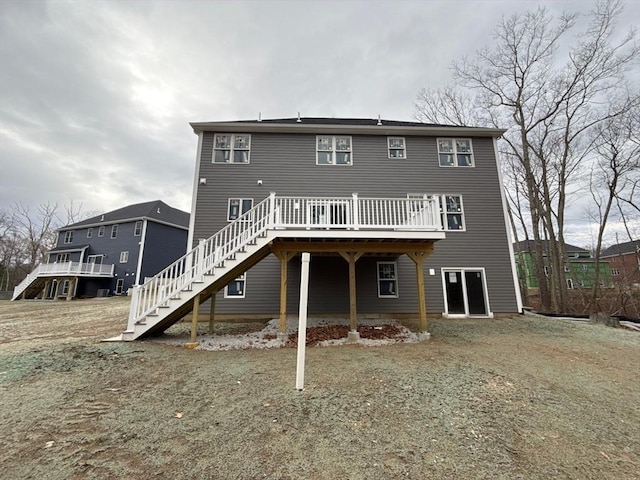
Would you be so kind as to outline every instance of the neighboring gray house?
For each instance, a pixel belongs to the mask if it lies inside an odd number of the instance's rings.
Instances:
[[[495,314],[522,311],[495,141],[505,130],[368,119],[289,118],[271,120],[191,123],[198,140],[189,243],[195,250],[147,285],[136,290],[125,340],[161,331],[188,313],[202,314],[215,296],[214,313],[245,317],[280,318],[281,329],[289,312],[298,313],[301,252],[311,252],[309,299],[310,315],[350,315],[352,331],[359,316],[420,316],[422,330],[427,330],[427,312],[449,316],[490,318]]]
[[[56,246],[47,253],[46,261],[38,266],[15,290],[13,298],[58,298],[89,297],[126,294],[130,288],[153,276],[185,253],[188,236],[189,214],[171,207],[160,200],[127,206],[58,229]]]

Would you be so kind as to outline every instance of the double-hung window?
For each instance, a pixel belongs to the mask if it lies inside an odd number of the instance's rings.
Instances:
[[[398,158],[402,159],[406,158],[405,137],[387,137],[388,143],[388,158]]]
[[[61,254],[57,254],[56,259],[56,263],[66,263],[70,261],[70,254],[68,253],[65,253]]]
[[[134,236],[140,236],[142,231],[142,221],[136,221],[134,229]]]
[[[437,141],[439,161],[439,165],[442,167],[474,167],[474,162],[472,144],[471,139],[443,138],[438,138]]]
[[[122,251],[120,254],[120,263],[127,263],[128,261],[129,255],[129,251]]]
[[[73,242],[74,236],[74,231],[70,230],[65,232],[64,240],[64,244],[69,244]]]
[[[118,224],[117,224],[112,225],[112,226],[110,238],[113,239],[117,238],[118,230]]]
[[[216,134],[214,137],[214,142],[213,163],[225,163],[248,164],[250,157],[250,150],[251,136],[248,134]]]
[[[397,277],[397,262],[377,262],[377,272],[378,294],[378,298],[398,298]]]
[[[442,195],[440,200],[441,204],[442,220],[443,226],[445,230],[465,230],[464,211],[463,207],[462,196],[458,195]]]
[[[229,283],[225,288],[224,297],[227,298],[245,298],[246,276],[246,272]]]
[[[233,221],[239,218],[243,214],[250,210],[253,206],[253,198],[230,198],[228,202],[228,210],[227,221]]]
[[[102,237],[104,236],[105,228],[104,226],[100,226],[98,230],[98,237]]]
[[[611,270],[611,274],[612,276],[616,276],[620,275],[620,272],[618,268],[612,268]]]
[[[352,165],[352,140],[350,136],[317,136],[317,149],[316,164],[321,165]]]
[[[93,228],[88,228],[87,233],[87,238],[92,238],[93,236]]]

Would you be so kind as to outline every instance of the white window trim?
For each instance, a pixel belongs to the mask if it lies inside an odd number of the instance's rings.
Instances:
[[[242,294],[240,295],[232,295],[228,294],[228,284],[224,289],[224,298],[241,299],[245,298],[246,292],[246,272],[241,275],[233,280],[233,282],[240,281],[244,282],[243,283]]]
[[[438,166],[444,168],[475,168],[475,158],[472,139],[471,138],[453,137],[440,137],[436,139]],[[471,164],[469,165],[459,165],[458,160],[457,143],[455,142],[459,140],[467,140],[469,141],[471,152],[461,152],[461,154],[470,154]],[[454,158],[454,165],[442,165],[440,161],[440,153],[447,154],[451,153]],[[452,140],[453,152],[440,152],[440,140]]]
[[[85,238],[92,238],[93,236],[93,227],[91,227],[87,229],[87,237]]]
[[[212,154],[212,163],[217,164],[225,164],[229,165],[232,164],[243,165],[250,164],[251,150],[251,134],[241,133],[221,133],[219,134],[214,134]],[[216,140],[218,136],[230,136],[229,161],[227,162],[215,162],[215,154],[217,150],[223,150],[221,149],[216,149]],[[234,148],[234,136],[238,135],[248,136],[248,149],[237,149],[239,151],[247,151],[247,162],[234,162],[234,158],[236,149]]]
[[[122,251],[120,254],[120,259],[119,263],[127,263],[128,261],[129,255],[129,251]]]
[[[65,234],[63,241],[64,244],[69,244],[73,243],[74,237],[74,231],[72,230],[68,230],[70,231],[66,231]]]
[[[443,230],[449,232],[462,232],[466,231],[466,225],[467,225],[465,216],[464,199],[462,194],[452,193],[447,194],[443,194],[439,195],[439,200],[441,212],[441,216],[443,224]],[[446,196],[455,197],[459,197],[460,201],[460,214],[462,222],[462,229],[449,229],[448,227],[446,205]],[[455,214],[459,212],[451,212],[451,214]]]
[[[316,165],[327,166],[327,165],[348,167],[354,164],[353,140],[351,135],[316,135]],[[350,147],[348,151],[350,154],[350,163],[336,163],[336,138],[338,137],[349,138],[349,143]],[[333,161],[330,163],[319,163],[319,159],[318,154],[321,150],[318,150],[318,139],[322,137],[330,137],[332,141],[331,160]],[[322,152],[330,152],[327,150],[322,150]],[[346,152],[345,150],[340,152]]]
[[[571,278],[567,278],[569,279],[566,279],[567,287],[569,289],[574,289],[574,284],[572,279]]]
[[[235,197],[234,198],[230,198],[228,199],[227,210],[227,222],[232,222],[236,220],[237,219],[231,219],[230,216],[230,212],[231,202],[234,201],[239,200],[240,202],[240,211],[238,217],[238,218],[242,216],[242,215],[247,212],[242,212],[242,206],[245,200],[246,201],[250,201],[252,206],[248,209],[250,210],[253,208],[254,204],[254,199],[252,198],[244,197],[246,198]]]
[[[134,236],[141,236],[142,233],[143,223],[140,219],[140,221],[136,221],[134,225]],[[138,224],[140,228],[138,229]]]
[[[399,298],[399,292],[398,269],[398,265],[396,261],[377,261],[376,264],[376,268],[377,290],[378,298]],[[395,283],[395,295],[381,294],[380,284],[381,280],[386,281],[393,280]],[[390,264],[394,266],[394,279],[380,279],[380,265],[383,265]]]
[[[70,254],[68,253],[60,253],[56,255],[56,258],[55,263],[68,263],[70,260]]]
[[[103,237],[105,232],[105,226],[100,226],[98,229],[98,237]]]
[[[620,274],[619,269],[617,268],[611,268],[611,275],[614,276],[619,276]]]
[[[388,136],[390,137],[387,137],[387,142],[388,158],[391,159],[400,159],[402,160],[407,158],[406,140],[405,137],[392,136]],[[403,147],[401,148],[392,148],[390,144],[391,140],[393,140],[394,139],[401,139],[402,141]],[[391,150],[402,150],[404,156],[398,157],[391,156]]]
[[[111,228],[110,238],[112,239],[116,239],[118,234],[118,230],[119,230],[118,224],[114,224]]]

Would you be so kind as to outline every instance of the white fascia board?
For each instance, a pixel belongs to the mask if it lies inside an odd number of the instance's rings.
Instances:
[[[308,124],[301,123],[291,124],[284,124],[257,122],[250,123],[222,122],[194,122],[190,123],[196,135],[206,131],[215,132],[251,133],[295,133],[334,134],[338,133],[349,134],[398,136],[416,136],[491,137],[496,138],[501,136],[507,131],[504,129],[477,127],[433,126],[420,127],[416,126],[354,125]]]

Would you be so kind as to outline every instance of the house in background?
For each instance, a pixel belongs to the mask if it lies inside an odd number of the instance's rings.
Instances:
[[[601,254],[601,259],[607,261],[610,268],[610,273],[612,281],[616,284],[622,284],[636,287],[640,287],[640,240],[633,240],[633,241],[617,244],[606,249]]]
[[[505,130],[370,119],[288,118],[270,120],[191,123],[198,140],[189,243],[193,250],[134,292],[128,326],[121,338],[126,341],[162,331],[191,311],[196,318],[204,311],[237,317],[280,318],[280,328],[284,331],[288,312],[298,313],[301,252],[311,252],[308,314],[319,316],[349,316],[352,332],[359,316],[412,316],[420,318],[421,330],[427,330],[426,313],[448,316],[490,318],[495,314],[522,311],[495,141]]]
[[[186,250],[188,235],[189,214],[157,200],[128,206],[58,229],[56,246],[47,253],[46,261],[38,266],[14,291],[13,299],[24,298],[57,298],[90,297],[126,294],[131,287],[154,275],[183,254]]]
[[[590,252],[586,249],[565,243],[568,260],[564,266],[565,279],[568,289],[591,288],[595,279],[596,263]],[[536,241],[530,240],[514,243],[514,248],[519,277],[524,283],[527,290],[536,292],[538,288],[538,280],[534,271],[532,255]],[[601,260],[599,267],[599,282],[601,286],[608,286],[611,282],[611,273],[607,262]],[[544,269],[545,275],[549,276],[552,267],[545,262]],[[549,243],[545,241],[543,245],[543,254],[545,258]]]

